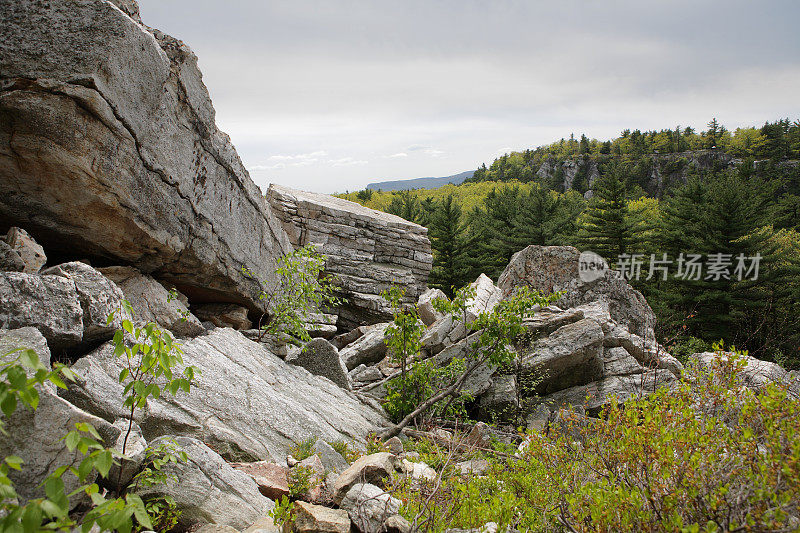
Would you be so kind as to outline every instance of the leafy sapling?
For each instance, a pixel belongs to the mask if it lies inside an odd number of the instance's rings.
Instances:
[[[121,453],[126,454],[128,440],[132,430],[136,409],[146,407],[149,398],[158,399],[165,392],[175,396],[180,390],[189,393],[192,381],[200,371],[193,365],[184,365],[180,344],[176,343],[169,331],[160,329],[155,323],[148,323],[141,327],[136,327],[128,317],[133,317],[133,312],[128,302],[124,302],[121,312],[125,317],[122,321],[122,329],[116,332],[113,339],[114,355],[123,359],[123,368],[117,380],[124,385],[123,394],[124,399],[123,406],[129,410],[129,418]],[[117,485],[117,492],[122,491],[121,482],[122,469],[120,469]],[[114,312],[108,318],[109,325],[114,319]],[[175,370],[180,366],[184,366],[181,373]]]
[[[260,340],[266,334],[275,335],[284,334],[307,343],[310,337],[304,325],[308,315],[316,312],[325,307],[333,307],[342,303],[335,293],[337,289],[329,275],[324,274],[325,257],[319,253],[314,245],[307,245],[281,257],[273,279],[261,281],[262,289],[259,296],[264,301],[267,311],[259,320]],[[255,273],[243,266],[241,272],[253,279],[257,279]]]

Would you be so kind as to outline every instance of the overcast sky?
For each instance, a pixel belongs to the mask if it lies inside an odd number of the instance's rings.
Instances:
[[[368,182],[428,176],[445,176],[472,169],[507,151],[534,147],[574,134],[604,139],[616,136],[623,128],[658,129],[679,125],[703,128],[713,115],[730,129],[785,117],[800,119],[800,1],[560,1],[432,0],[374,1],[138,0],[144,22],[183,40],[195,51],[217,113],[217,124],[230,135],[246,167],[263,190],[270,181],[321,193],[362,189]]]

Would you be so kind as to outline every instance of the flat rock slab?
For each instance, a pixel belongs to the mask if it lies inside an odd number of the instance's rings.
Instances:
[[[150,400],[147,409],[137,412],[137,421],[148,441],[157,436],[167,434],[194,436],[211,446],[229,460],[245,462],[260,460],[282,462],[297,440],[314,437],[330,441],[362,441],[368,433],[388,424],[382,412],[364,404],[351,393],[298,367],[287,364],[262,346],[230,328],[218,328],[204,336],[192,339],[182,345],[184,362],[198,367],[201,372],[188,395],[180,391],[176,397],[163,394],[159,400]],[[113,355],[113,345],[107,344],[72,365],[79,378],[65,396],[89,411],[111,419],[122,416],[122,387],[117,381],[122,362]]]

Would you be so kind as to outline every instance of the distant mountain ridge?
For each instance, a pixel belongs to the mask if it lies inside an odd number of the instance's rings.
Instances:
[[[391,191],[413,189],[431,189],[440,187],[449,183],[455,184],[459,184],[472,177],[475,171],[471,170],[450,176],[442,177],[428,177],[371,183],[366,186],[367,189],[386,191]]]

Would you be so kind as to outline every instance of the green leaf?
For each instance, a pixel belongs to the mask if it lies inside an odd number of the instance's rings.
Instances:
[[[60,477],[54,477],[50,476],[45,483],[45,492],[47,497],[61,512],[58,516],[65,516],[69,509],[69,502],[65,492],[65,488],[64,483]]]
[[[64,440],[66,446],[70,452],[74,451],[80,439],[80,434],[76,431],[71,431],[65,436]]]
[[[4,460],[6,464],[7,464],[12,468],[16,470],[20,470],[23,463],[23,461],[20,457],[13,455],[9,455],[11,456],[6,456]]]
[[[107,478],[110,469],[113,463],[111,451],[106,449],[100,452],[96,457],[95,466],[100,474],[103,478]]]
[[[16,411],[17,405],[17,401],[16,397],[12,394],[7,394],[0,403],[0,408],[5,416],[9,417]]]
[[[133,325],[130,320],[126,319],[122,321],[122,328],[127,332],[130,334],[133,334]]]
[[[119,383],[123,383],[130,373],[130,372],[128,368],[124,368],[120,373],[118,379]]]

